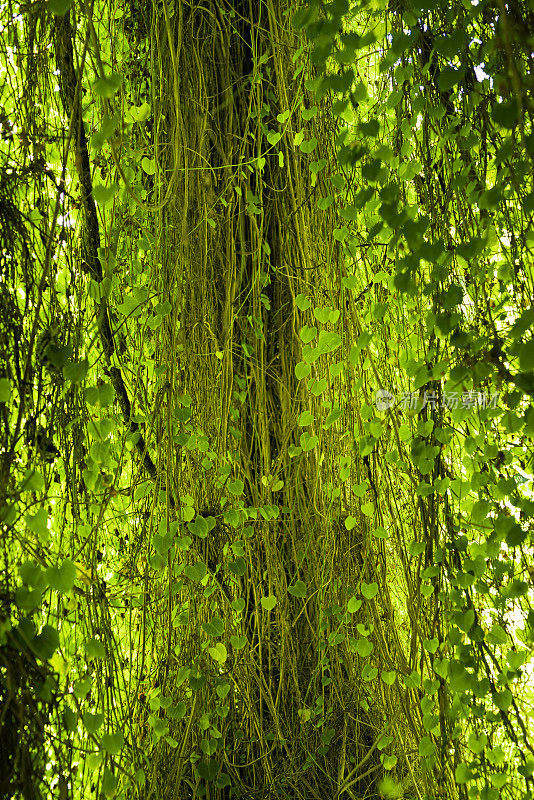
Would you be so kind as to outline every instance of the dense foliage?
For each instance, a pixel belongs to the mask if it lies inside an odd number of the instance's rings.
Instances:
[[[533,592],[534,285],[533,85],[534,13],[528,0],[336,0],[297,6],[283,0],[186,1],[42,0],[20,4],[8,0],[0,9],[0,797],[26,798],[380,798],[532,798],[534,789]]]

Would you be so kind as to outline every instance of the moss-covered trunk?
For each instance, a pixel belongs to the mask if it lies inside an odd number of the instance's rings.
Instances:
[[[328,113],[318,115],[304,83],[298,39],[289,23],[285,2],[190,5],[182,4],[160,29],[157,45],[160,82],[159,151],[166,167],[172,198],[162,213],[157,231],[162,293],[173,303],[173,313],[161,344],[163,361],[167,353],[170,382],[168,415],[173,432],[167,479],[184,525],[195,510],[186,562],[201,561],[215,577],[205,588],[186,579],[174,598],[189,603],[187,623],[174,633],[162,657],[167,692],[186,701],[192,717],[180,753],[186,758],[198,752],[196,768],[178,761],[172,749],[161,753],[152,779],[162,787],[183,778],[183,788],[207,781],[209,795],[228,781],[246,796],[333,797],[346,781],[358,792],[373,797],[382,771],[377,745],[389,697],[370,698],[341,628],[349,590],[363,580],[374,581],[375,569],[365,552],[369,529],[363,514],[352,508],[358,524],[349,532],[333,509],[332,463],[350,446],[336,444],[331,428],[312,421],[336,406],[335,372],[315,365],[311,383],[298,380],[304,338],[298,332],[309,318],[307,293],[317,309],[324,305],[323,332],[335,339],[336,312],[326,304],[339,284],[341,252],[329,213],[316,208],[325,183],[320,174],[332,138]],[[193,669],[192,692],[175,682],[184,670]],[[350,619],[361,626],[373,619],[364,608]]]

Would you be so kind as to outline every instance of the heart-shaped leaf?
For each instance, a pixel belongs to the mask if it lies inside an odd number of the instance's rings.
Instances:
[[[86,729],[90,735],[93,734],[100,728],[104,721],[104,715],[100,713],[93,714],[90,712],[84,712],[83,717],[83,721]]]
[[[288,587],[288,593],[295,597],[300,598],[305,597],[307,592],[307,588],[306,584],[302,581],[298,580],[296,583]]]
[[[213,647],[209,647],[208,651],[214,660],[221,664],[225,662],[227,658],[227,650],[224,644],[219,642]]]
[[[232,635],[230,639],[231,644],[234,649],[239,650],[244,648],[247,642],[247,637],[244,635],[240,636]]]
[[[353,596],[348,600],[347,608],[348,612],[352,614],[358,611],[362,605],[362,600]]]
[[[199,582],[203,580],[207,573],[206,565],[202,562],[198,562],[193,565],[187,565],[184,570],[184,574],[192,581]]]
[[[119,731],[113,734],[108,733],[103,735],[101,741],[101,745],[104,750],[111,755],[118,755],[124,744],[124,735]]]
[[[394,671],[382,671],[381,676],[383,682],[390,686],[395,682],[396,676],[396,672]]]
[[[375,582],[369,584],[362,582],[361,588],[361,592],[364,597],[368,600],[373,599],[376,595],[378,591],[378,584]]]
[[[273,610],[277,603],[277,599],[275,595],[266,596],[262,597],[260,601],[263,609],[267,611]]]

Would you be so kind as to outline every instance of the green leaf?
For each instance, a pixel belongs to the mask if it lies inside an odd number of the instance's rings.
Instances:
[[[219,771],[219,762],[215,759],[209,759],[198,762],[198,771],[201,778],[206,781],[211,781],[215,780]]]
[[[359,123],[358,127],[360,131],[364,137],[374,137],[378,136],[379,131],[380,127],[378,119],[375,118],[370,120]]]
[[[268,142],[272,146],[276,145],[280,140],[282,135],[282,133],[278,131],[269,131],[269,132],[266,137]]]
[[[382,763],[385,770],[389,770],[393,769],[396,765],[398,760],[397,756],[390,756],[382,753],[381,757]]]
[[[514,97],[513,99],[500,103],[494,104],[492,111],[492,118],[501,127],[508,129],[514,128],[518,121],[518,109],[517,102]]]
[[[108,766],[105,766],[103,775],[102,786],[102,790],[106,796],[111,798],[115,796],[118,784],[118,779],[113,773]]]
[[[60,567],[51,567],[46,570],[45,576],[51,588],[61,593],[66,593],[71,591],[76,580],[77,570],[75,563],[69,559],[64,561]]]
[[[353,275],[350,275],[342,278],[342,283],[344,287],[348,290],[355,290],[358,285],[358,281],[357,277]]]
[[[242,495],[244,490],[244,485],[243,481],[239,479],[235,479],[234,481],[228,481],[226,485],[229,492],[236,496]]]
[[[216,692],[218,696],[221,700],[224,700],[228,694],[231,688],[229,683],[222,683],[216,686]],[[232,637],[236,639],[241,638],[247,638],[245,637]]]
[[[186,704],[182,702],[178,702],[175,706],[171,706],[168,708],[167,715],[170,719],[178,720],[182,719],[185,715],[186,711]]]
[[[301,413],[297,424],[301,427],[307,426],[313,423],[314,419],[313,415],[309,411],[305,411]]]
[[[97,732],[104,722],[104,715],[100,713],[94,714],[88,711],[83,713],[83,719],[84,725],[89,734],[91,735]]]
[[[136,106],[130,106],[125,112],[124,118],[126,123],[133,124],[131,123],[144,122],[148,118],[151,109],[149,104],[145,102],[138,107]]]
[[[204,518],[204,517],[197,515],[194,522],[187,523],[188,530],[193,534],[202,538],[206,538],[208,534],[215,526],[216,522],[215,518],[211,517]]]
[[[155,159],[150,159],[145,156],[141,160],[141,166],[143,170],[147,175],[152,176],[156,173],[156,169]]]
[[[369,488],[369,485],[367,481],[361,481],[363,482],[353,485],[353,492],[356,497],[363,498]]]
[[[228,567],[229,571],[233,574],[237,576],[241,576],[245,575],[246,571],[246,561],[240,557],[229,563]]]
[[[386,108],[391,109],[395,108],[403,98],[403,89],[400,90],[392,91],[388,97],[386,104]]]
[[[0,378],[0,403],[5,403],[9,402],[11,391],[10,381],[5,378]]]
[[[455,618],[455,623],[462,631],[467,632],[470,630],[474,623],[475,619],[475,614],[474,609],[468,609],[464,614],[458,614]]]
[[[243,649],[247,643],[247,637],[244,635],[240,636],[232,635],[230,637],[230,643],[234,649],[239,650]]]
[[[30,515],[26,515],[25,518],[26,525],[30,531],[35,532],[42,543],[46,543],[49,540],[50,536],[48,529],[48,517],[44,507],[40,507],[34,516]]]
[[[436,746],[429,736],[425,736],[420,740],[419,745],[419,755],[422,757],[429,757],[433,755],[436,750]]]
[[[107,733],[102,736],[100,743],[104,750],[111,755],[115,756],[119,754],[124,744],[124,735],[119,731],[113,734]]]
[[[86,388],[84,395],[86,400],[89,405],[98,405],[101,407],[107,407],[113,403],[115,396],[115,390],[111,383],[105,383],[99,386]]]
[[[317,335],[317,327],[310,327],[306,325],[300,330],[299,335],[304,344],[307,344],[313,340]]]
[[[448,92],[456,85],[462,81],[465,75],[465,67],[463,66],[458,70],[450,66],[446,66],[441,71],[437,78],[438,87],[443,92]]]
[[[288,587],[288,593],[297,598],[304,598],[307,593],[307,586],[303,581],[299,580],[292,585]]]
[[[468,765],[464,763],[460,763],[455,770],[455,779],[457,784],[466,784],[471,780],[472,776],[472,772]]]
[[[313,119],[316,115],[318,111],[318,108],[315,104],[314,106],[308,109],[303,109],[302,114],[302,118],[306,121]]]
[[[314,448],[319,443],[319,439],[316,435],[312,435],[306,431],[301,434],[300,439],[300,445],[304,452],[308,452]]]
[[[69,11],[73,4],[73,0],[49,0],[48,5],[51,12],[56,16],[63,16]]]
[[[385,683],[389,686],[393,685],[395,681],[396,677],[396,672],[394,671],[389,672],[385,671],[381,671],[381,677],[384,683]]]
[[[336,422],[340,419],[343,413],[339,407],[334,407],[330,412],[327,417],[323,425],[323,429],[327,429]]]
[[[200,561],[192,565],[187,565],[184,569],[184,573],[186,577],[195,582],[199,582],[203,580],[207,573],[207,568],[204,562]]]
[[[449,677],[449,681],[450,687],[453,692],[462,693],[462,692],[472,690],[475,684],[475,679],[458,661],[452,661],[448,663]],[[435,659],[434,662],[434,669],[439,676],[444,677],[442,673],[442,666],[448,664],[444,658],[441,667]]]
[[[498,624],[494,624],[491,629],[487,635],[487,641],[493,644],[505,644],[509,641],[506,633],[502,627]]]
[[[277,598],[273,595],[268,595],[270,596],[265,596],[261,598],[260,602],[264,610],[269,611],[273,610],[277,603]]]
[[[77,716],[70,707],[66,706],[63,713],[63,723],[68,734],[72,734],[76,731],[77,725]]]
[[[108,76],[104,76],[96,81],[93,85],[95,93],[100,97],[109,99],[116,93],[122,83],[122,76],[114,71]]]
[[[336,332],[322,330],[319,335],[318,348],[321,354],[325,354],[333,352],[342,344],[342,336]]]
[[[352,596],[349,600],[347,606],[347,611],[352,614],[356,612],[361,608],[362,604],[362,600],[355,597],[357,596]]]
[[[316,307],[313,312],[315,317],[320,324],[325,324],[329,321],[330,315],[333,310],[331,307],[327,307],[323,308],[319,307]]]
[[[92,192],[95,202],[100,206],[104,207],[111,202],[117,193],[119,188],[118,183],[114,182],[107,186],[100,184],[94,185]]]
[[[44,490],[44,480],[41,474],[34,470],[29,469],[25,471],[24,478],[19,487],[20,493],[29,491],[38,492]]]
[[[324,211],[332,205],[334,199],[332,195],[329,195],[316,201],[319,209]]]
[[[336,378],[344,372],[345,366],[342,361],[338,361],[338,362],[334,364],[330,364],[328,368],[329,373],[332,378]]]
[[[312,153],[316,149],[318,142],[315,136],[311,140],[303,141],[300,145],[300,149],[303,153],[308,154]]]
[[[57,630],[53,627],[49,625],[45,625],[39,634],[35,637],[31,643],[32,648],[37,656],[44,661],[50,659],[54,654],[59,645],[59,638]]]
[[[311,305],[310,301],[305,294],[299,294],[295,299],[295,303],[297,307],[302,311],[309,309]]]
[[[221,664],[225,663],[228,657],[227,650],[224,644],[219,642],[213,647],[209,647],[208,651],[214,660]]]
[[[493,696],[493,701],[498,709],[504,712],[506,712],[510,706],[513,700],[513,696],[510,690],[506,689],[501,692],[496,692]]]
[[[109,140],[113,135],[121,120],[118,114],[112,117],[105,113],[100,130],[93,134],[91,138],[91,146],[97,153],[101,150],[105,142]]]
[[[376,537],[377,538],[384,539],[388,539],[390,536],[389,532],[384,528],[380,526],[381,527],[378,527],[372,531],[372,535]]]
[[[311,369],[311,365],[303,361],[300,362],[295,365],[295,373],[297,380],[301,380],[309,376]]]
[[[407,689],[416,689],[421,683],[421,677],[418,672],[414,670],[410,675],[403,676],[403,682]]]
[[[231,786],[232,781],[230,777],[227,773],[221,772],[217,778],[215,786],[219,789],[223,789],[226,787]]]
[[[64,378],[72,383],[81,383],[85,378],[89,368],[89,363],[88,359],[84,359],[79,362],[68,362],[63,368],[63,372]]]
[[[374,449],[376,445],[378,440],[372,436],[369,435],[362,437],[359,443],[359,448],[360,454],[362,458],[368,456]]]
[[[105,649],[103,643],[93,637],[85,642],[84,648],[85,650],[86,656],[89,661],[94,659],[105,658]]]
[[[378,591],[378,585],[375,581],[369,584],[362,582],[361,587],[361,592],[364,597],[368,600],[373,599],[376,595]]]
[[[327,159],[319,159],[321,160],[311,162],[309,167],[312,174],[317,174],[323,170],[327,164]]]
[[[366,664],[363,668],[361,673],[364,681],[371,681],[375,679],[378,674],[378,670],[376,667],[372,667],[370,664]]]
[[[318,359],[321,354],[317,347],[311,347],[310,345],[306,345],[303,349],[302,353],[304,362],[308,364],[314,363]]]
[[[423,542],[414,541],[409,544],[408,548],[409,556],[416,557],[424,553],[427,545]]]
[[[373,649],[373,644],[368,639],[364,638],[360,638],[355,642],[354,648],[355,652],[357,652],[360,657],[365,658],[370,655]]]
[[[467,744],[470,750],[475,754],[480,755],[484,750],[488,742],[488,738],[486,734],[482,733],[480,737],[477,737],[473,732],[469,736]]]
[[[327,380],[328,379],[324,378],[320,380],[313,379],[309,381],[308,388],[311,393],[312,394],[317,397],[321,395],[325,390],[327,386]]]
[[[76,682],[73,687],[73,692],[75,696],[79,699],[84,699],[91,689],[92,685],[90,679],[87,678]]]
[[[217,617],[209,622],[205,622],[201,623],[202,629],[209,635],[215,637],[221,636],[224,631],[224,621]]]
[[[309,27],[315,19],[317,15],[317,7],[313,4],[299,8],[294,15],[292,20],[293,26],[296,30],[300,30]]]
[[[342,228],[335,228],[333,231],[333,238],[337,241],[344,242],[347,237],[349,232],[347,227],[343,226]]]
[[[491,780],[492,786],[498,789],[503,788],[507,783],[510,777],[505,773],[493,773],[491,776]]]
[[[519,353],[519,362],[521,370],[526,372],[530,372],[534,371],[534,339],[531,340],[520,346]]]

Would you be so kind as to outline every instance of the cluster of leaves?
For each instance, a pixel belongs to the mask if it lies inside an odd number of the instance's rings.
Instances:
[[[407,463],[416,497],[422,537],[409,547],[415,568],[419,615],[430,597],[434,622],[427,628],[420,622],[422,659],[429,667],[420,701],[426,735],[418,749],[428,765],[443,768],[452,753],[459,794],[467,797],[532,796],[533,746],[531,735],[531,652],[534,635],[532,597],[532,393],[534,369],[532,334],[532,161],[534,154],[532,87],[529,74],[534,26],[527,4],[404,3],[368,12],[341,0],[324,5],[314,1],[296,13],[293,24],[307,32],[318,74],[313,86],[318,97],[330,96],[343,127],[337,139],[338,168],[328,202],[337,203],[343,223],[335,236],[343,245],[348,273],[342,280],[350,292],[362,291],[361,270],[383,289],[384,302],[372,305],[365,321],[372,326],[358,341],[354,359],[367,352],[364,370],[384,351],[384,330],[392,335],[391,384],[379,383],[388,390],[386,410],[372,416],[359,451],[391,466],[396,492],[403,483]],[[361,61],[370,64],[378,80],[362,79]],[[385,432],[393,429],[397,443],[392,447]]]
[[[288,785],[334,769],[333,743],[348,751],[346,772],[326,790],[366,792],[365,775],[380,774],[383,796],[421,794],[486,798],[533,796],[534,750],[531,738],[532,562],[532,465],[534,350],[532,335],[532,86],[529,74],[534,26],[527,4],[459,3],[308,3],[292,20],[309,41],[293,53],[294,73],[280,77],[283,63],[275,46],[262,52],[234,8],[229,15],[235,39],[248,36],[246,92],[236,95],[242,134],[205,143],[206,123],[189,116],[196,169],[221,170],[192,202],[182,177],[193,151],[180,132],[180,93],[170,5],[164,1],[165,33],[149,28],[157,7],[106,5],[101,15],[61,0],[25,13],[18,43],[18,17],[8,3],[6,23],[11,39],[1,58],[14,93],[4,97],[1,150],[4,180],[28,158],[32,183],[0,206],[7,223],[30,221],[2,261],[2,281],[14,299],[1,308],[17,325],[0,329],[12,358],[1,361],[3,570],[6,607],[0,622],[0,678],[9,686],[4,656],[16,640],[18,657],[32,666],[31,688],[17,688],[17,700],[43,719],[29,750],[41,747],[46,713],[58,713],[47,749],[49,793],[87,796],[91,787],[111,796],[151,795],[154,783],[222,793],[257,755],[270,774],[258,719],[269,719],[267,739],[289,761]],[[80,171],[79,135],[52,82],[50,66],[23,56],[37,35],[56,42],[63,21],[71,21],[92,175]],[[296,673],[300,749],[288,747],[294,690],[262,674],[265,664],[286,658]],[[313,223],[336,215],[332,239],[312,243],[300,215],[311,206]],[[184,283],[212,267],[195,315],[183,300]],[[345,709],[372,722],[373,738],[345,730]],[[190,243],[191,273],[173,255],[173,230]],[[288,316],[299,338],[275,341]],[[177,393],[177,363],[189,374],[187,392]],[[174,207],[162,222],[175,190],[178,206],[193,204],[183,220]],[[60,86],[65,94],[65,60],[56,43]],[[239,265],[221,276],[214,268],[233,255]],[[208,125],[232,118],[219,103]],[[68,131],[71,152],[59,147],[61,126]],[[268,3],[271,23],[288,8]],[[310,281],[308,255],[323,261]],[[38,86],[44,103],[27,105]],[[15,147],[12,117],[22,132]],[[97,242],[90,209],[98,213]],[[290,711],[281,713],[277,688]],[[81,260],[74,229],[81,228]],[[309,646],[306,618],[316,637]]]

